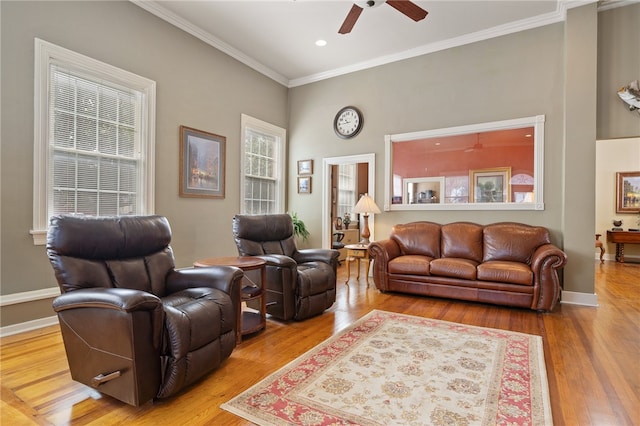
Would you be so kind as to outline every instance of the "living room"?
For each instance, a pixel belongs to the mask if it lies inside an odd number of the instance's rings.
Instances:
[[[2,297],[5,302],[17,294],[25,296],[17,302],[2,303],[2,331],[23,330],[56,322],[51,303],[57,286],[43,245],[34,245],[32,236],[34,107],[33,102],[34,37],[39,38],[154,80],[157,84],[155,212],[169,218],[173,233],[172,245],[178,266],[190,266],[195,259],[236,254],[230,223],[240,206],[240,176],[241,114],[246,114],[287,130],[286,211],[297,212],[312,232],[306,247],[322,245],[322,186],[319,172],[315,173],[312,193],[299,195],[296,180],[297,160],[312,159],[319,165],[323,158],[375,153],[375,199],[384,198],[384,135],[545,114],[546,122],[544,170],[545,204],[544,211],[479,211],[385,212],[375,216],[374,239],[384,238],[394,224],[426,219],[441,223],[462,220],[486,223],[510,220],[549,227],[554,241],[568,254],[569,261],[563,272],[567,301],[596,307],[593,240],[596,208],[595,188],[596,141],[640,137],[638,114],[627,111],[615,92],[621,86],[637,78],[639,55],[634,37],[638,29],[623,26],[625,22],[638,22],[640,5],[635,4],[598,13],[595,2],[568,10],[566,21],[296,87],[286,87],[129,2],[1,2],[2,31]],[[226,189],[224,199],[179,198],[179,127],[183,125],[226,136]],[[347,105],[357,105],[365,114],[366,124],[359,136],[347,141],[337,138],[331,126],[336,112]]]

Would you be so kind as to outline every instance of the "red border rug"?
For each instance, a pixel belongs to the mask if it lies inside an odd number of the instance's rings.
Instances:
[[[382,425],[552,425],[552,420],[541,336],[466,325],[375,310],[220,407],[259,425],[336,425],[341,424]]]

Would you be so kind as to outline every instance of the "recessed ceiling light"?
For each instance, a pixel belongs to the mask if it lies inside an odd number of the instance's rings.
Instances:
[[[315,42],[315,44],[316,46],[323,47],[327,45],[327,41],[320,39]]]

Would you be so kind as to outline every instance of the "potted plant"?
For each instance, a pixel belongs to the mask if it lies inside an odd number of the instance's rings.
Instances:
[[[305,224],[302,220],[297,217],[297,212],[291,213],[293,225],[294,236],[298,238],[302,238],[303,242],[307,240],[310,234]]]
[[[350,214],[348,212],[344,214],[343,224],[345,229],[349,229],[349,225],[351,222]]]

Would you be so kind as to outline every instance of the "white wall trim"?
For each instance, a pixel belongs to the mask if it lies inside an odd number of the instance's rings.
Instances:
[[[599,307],[596,294],[585,293],[566,291],[562,291],[561,303],[564,304],[580,305],[582,306]]]
[[[58,320],[57,316],[51,316],[47,317],[38,319],[16,324],[11,325],[0,328],[0,337],[6,337],[12,335],[34,330],[45,327],[58,324]]]
[[[24,292],[16,293],[5,295],[0,295],[0,307],[11,305],[36,301],[46,299],[57,297],[61,294],[58,287],[52,287],[48,288]]]

